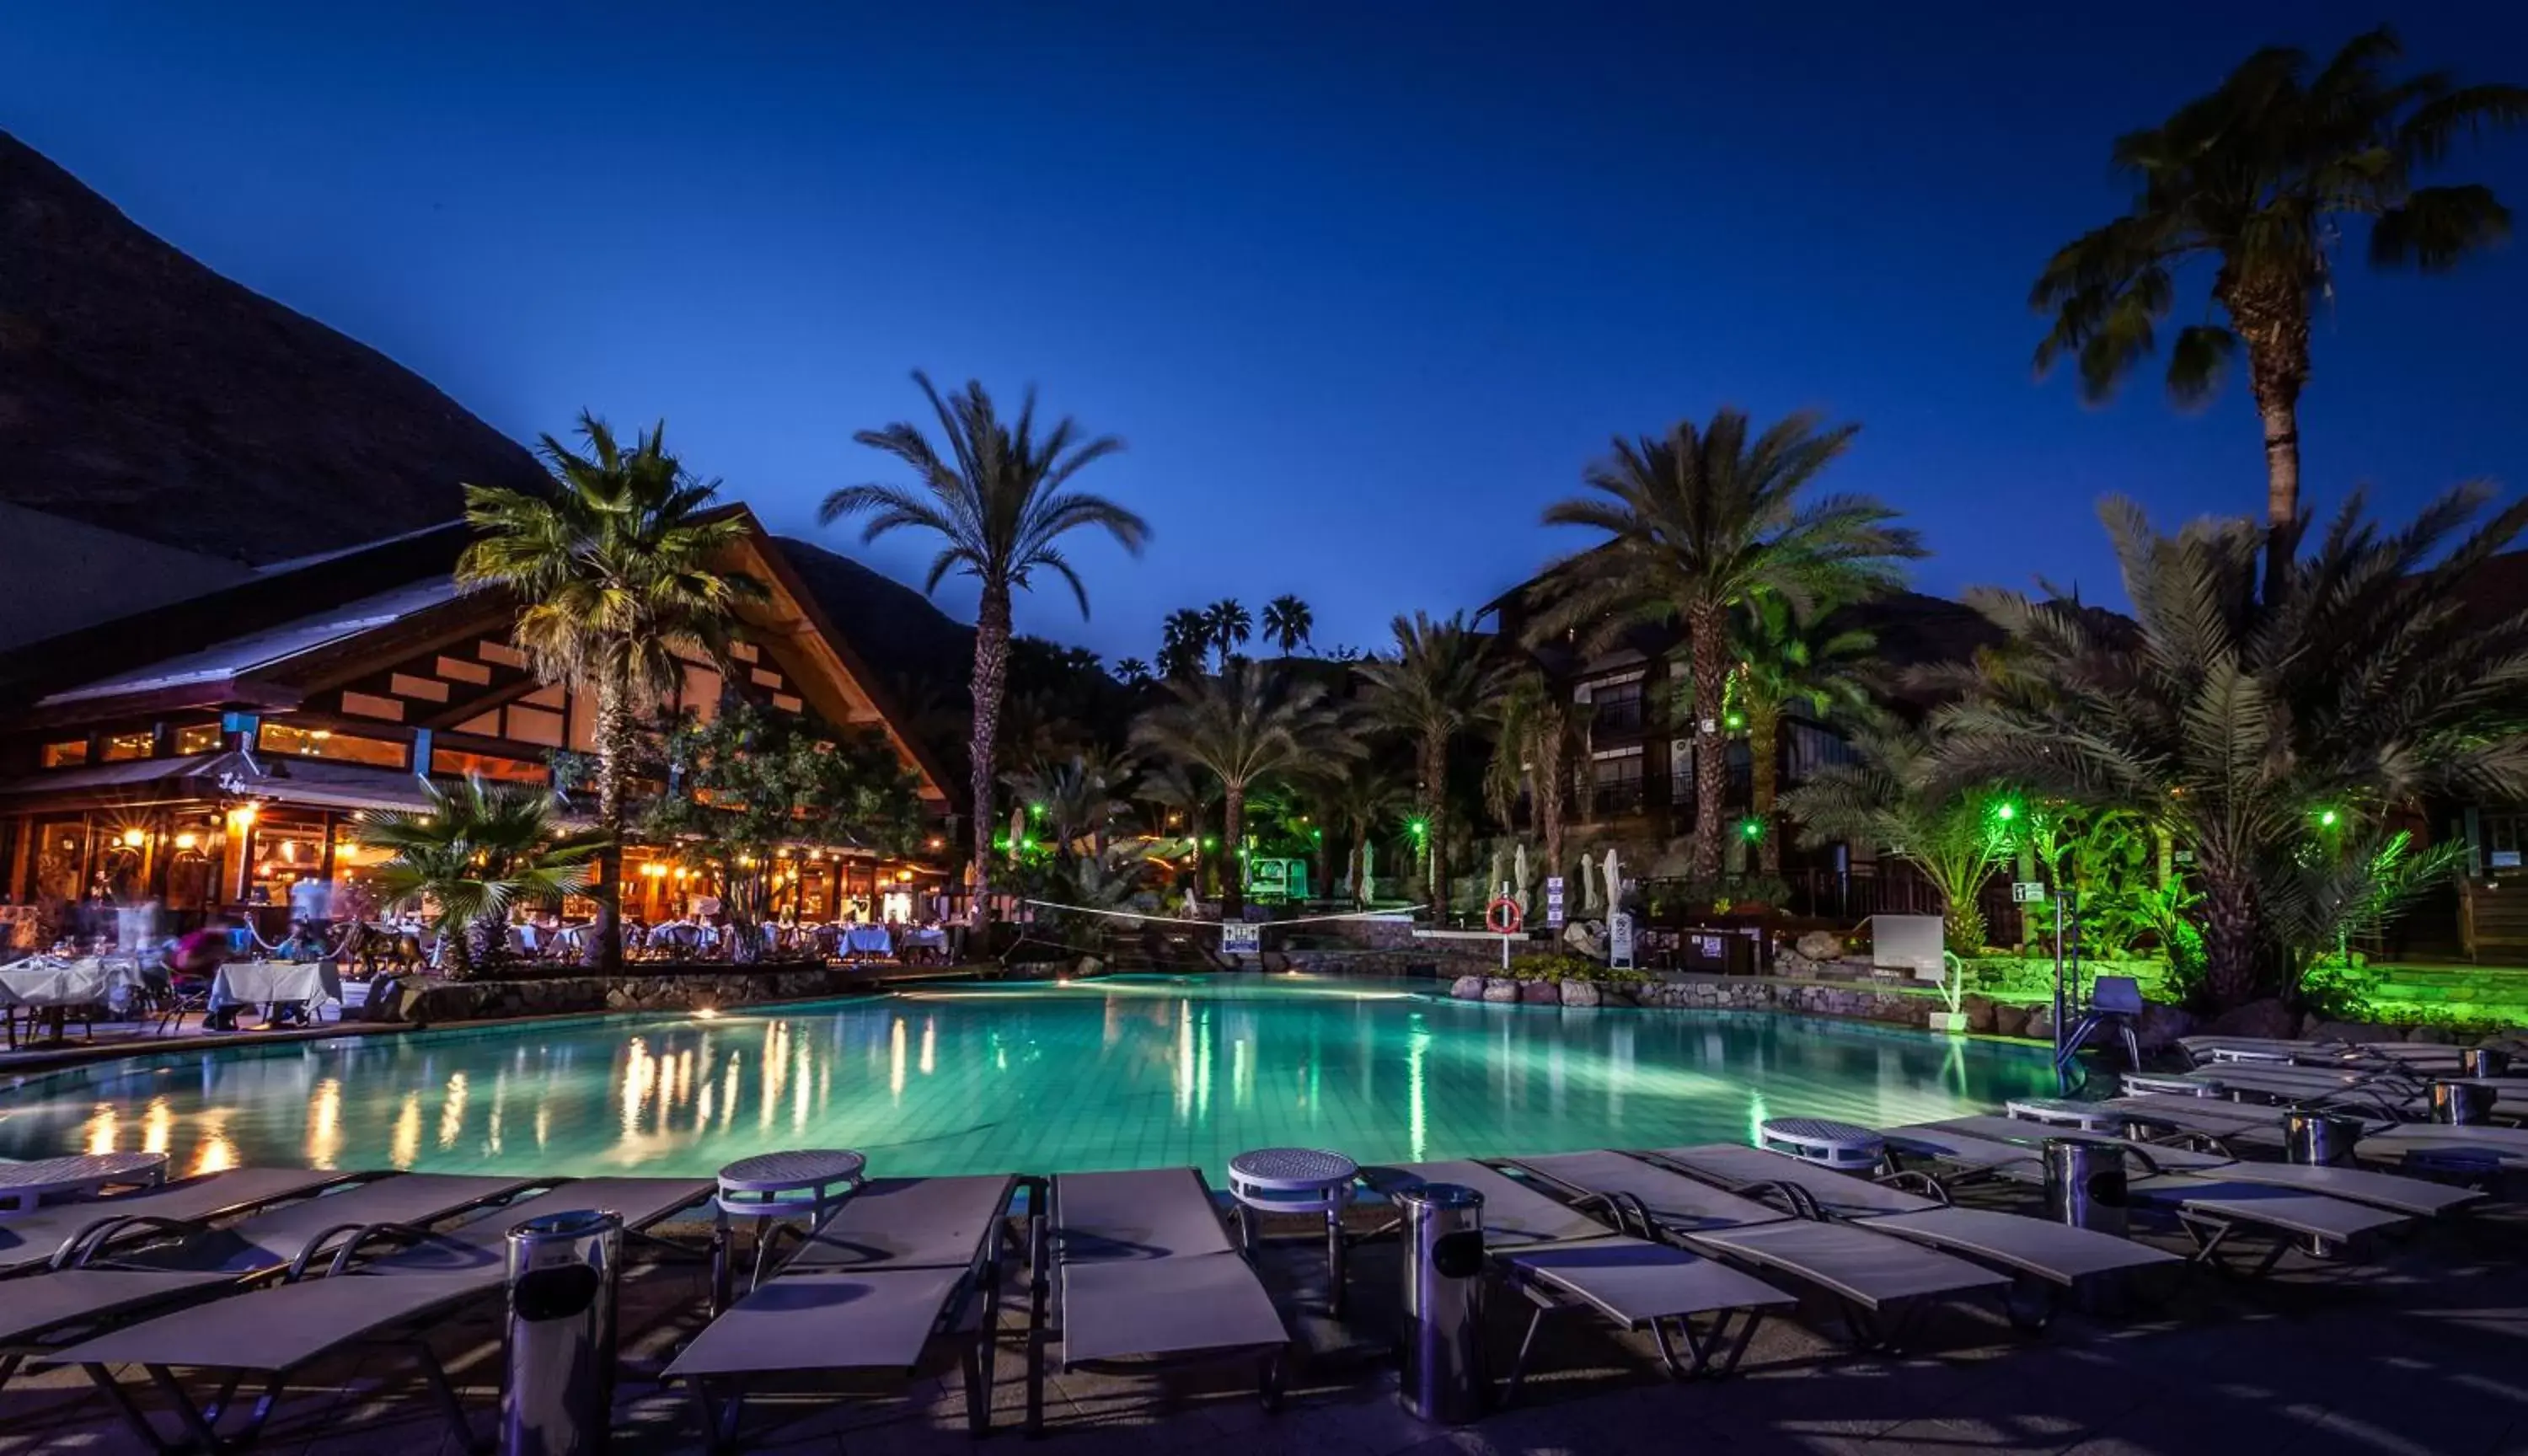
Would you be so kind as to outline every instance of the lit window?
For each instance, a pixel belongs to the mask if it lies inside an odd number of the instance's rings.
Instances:
[[[502,755],[473,754],[444,749],[433,749],[431,773],[446,777],[479,777],[489,780],[541,785],[550,782],[550,771],[546,764]]]
[[[84,738],[45,744],[41,751],[40,763],[43,768],[55,768],[84,764],[88,761],[89,744]]]
[[[284,724],[268,722],[260,726],[257,747],[270,754],[336,760],[393,768],[405,768],[409,757],[406,744],[336,732],[321,728],[303,729]]]
[[[174,734],[175,753],[182,757],[218,752],[222,746],[223,736],[221,726],[216,723],[198,723],[179,727]]]
[[[107,735],[102,742],[101,761],[114,762],[148,758],[154,754],[154,735],[149,731]]]

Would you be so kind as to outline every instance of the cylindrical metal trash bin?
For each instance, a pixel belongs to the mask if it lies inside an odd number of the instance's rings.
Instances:
[[[2112,1143],[2080,1139],[2050,1138],[2042,1145],[2047,1214],[2050,1219],[2069,1225],[2119,1236],[2126,1236],[2130,1217],[2124,1149]]]
[[[2460,1050],[2460,1067],[2465,1076],[2472,1078],[2502,1078],[2511,1075],[2512,1059],[2508,1049],[2481,1046]]]
[[[500,1449],[503,1456],[577,1456],[608,1450],[615,1367],[615,1310],[623,1230],[620,1217],[607,1211],[563,1212],[518,1223],[507,1234],[507,1291]]]
[[[2460,1080],[2434,1080],[2430,1089],[2431,1119],[2438,1123],[2457,1125],[2483,1125],[2491,1120],[2498,1098],[2497,1088],[2482,1083]]]
[[[1403,1225],[1403,1280],[1404,1345],[1398,1396],[1405,1409],[1421,1419],[1443,1425],[1465,1425],[1481,1416],[1487,1391],[1480,1325],[1483,1263],[1482,1194],[1456,1184],[1431,1182],[1395,1193]]]
[[[2285,1114],[2286,1159],[2291,1164],[2309,1166],[2351,1165],[2353,1150],[2365,1131],[2365,1124],[2358,1117],[2315,1111],[2299,1110]]]

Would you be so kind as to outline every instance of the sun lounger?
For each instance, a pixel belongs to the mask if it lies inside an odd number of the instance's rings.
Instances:
[[[108,1198],[44,1206],[0,1220],[0,1275],[32,1270],[50,1263],[66,1244],[102,1222],[129,1217],[148,1217],[176,1222],[199,1222],[237,1216],[263,1206],[307,1195],[352,1176],[342,1172],[283,1169],[238,1169],[166,1184],[146,1191]]]
[[[1878,1233],[1886,1233],[2065,1289],[2137,1269],[2180,1263],[2176,1256],[2115,1236],[1999,1211],[1957,1207],[1947,1203],[1945,1191],[1931,1197],[1855,1174],[1841,1172],[1778,1153],[1742,1145],[1709,1145],[1659,1150],[1641,1156],[1732,1189],[1777,1183],[1801,1188],[1823,1212]],[[2054,1302],[2049,1298],[2015,1300],[2014,1319],[2041,1325]]]
[[[1796,1278],[1836,1298],[1857,1344],[1895,1347],[1932,1301],[1947,1296],[2007,1287],[2010,1277],[1948,1256],[1850,1224],[1800,1216],[1794,1194],[1792,1210],[1778,1208],[1619,1153],[1590,1152],[1518,1159],[1515,1165],[1575,1192],[1597,1193],[1628,1203],[1645,1222],[1689,1249]]]
[[[158,1450],[173,1450],[112,1372],[115,1366],[139,1365],[176,1405],[189,1444],[213,1449],[252,1439],[290,1372],[353,1343],[412,1330],[502,1287],[507,1230],[528,1219],[580,1209],[617,1213],[632,1232],[704,1202],[716,1188],[712,1179],[597,1178],[568,1182],[449,1230],[417,1229],[407,1224],[372,1225],[329,1245],[335,1254],[324,1274],[195,1306],[114,1330],[51,1354],[47,1362],[80,1365],[136,1434]],[[249,1374],[267,1380],[240,1431],[226,1435],[215,1430],[225,1399],[204,1410],[185,1395],[174,1373],[181,1368],[225,1372],[224,1398]],[[461,1443],[472,1439],[464,1412],[428,1345],[415,1337],[405,1342]],[[372,1242],[409,1246],[366,1258]]]
[[[2354,1168],[2251,1161],[2094,1133],[2084,1134],[2005,1118],[1982,1117],[1949,1119],[1941,1125],[2000,1140],[2041,1142],[2045,1136],[2065,1136],[2116,1143],[2156,1170],[2264,1184],[2330,1196],[2422,1218],[2438,1217],[2483,1199],[2482,1192]]]
[[[2202,1161],[2209,1156],[2130,1143],[2126,1149],[2151,1161],[2167,1150],[2189,1170],[2161,1172],[2148,1163],[2127,1184],[2127,1195],[2134,1205],[2168,1212],[2196,1244],[2195,1262],[2226,1268],[2222,1258],[2233,1238],[2266,1238],[2272,1247],[2251,1273],[2268,1273],[2288,1247],[2305,1243],[2314,1253],[2343,1248],[2369,1234],[2411,1222],[2407,1215],[2275,1183],[2249,1181],[2238,1173],[2277,1166]],[[1946,1122],[1887,1129],[1888,1149],[1900,1156],[1922,1157],[2028,1183],[2044,1179],[2039,1148],[2048,1138],[2083,1138],[2080,1133],[2033,1123],[2027,1143],[1982,1136]],[[2086,1134],[2087,1141],[2121,1142],[2102,1134]],[[2013,1119],[1999,1118],[2006,1128],[2018,1125]]]
[[[935,1338],[960,1338],[971,1433],[981,1435],[989,1427],[992,1338],[1000,1307],[1000,1239],[1022,1179],[1010,1174],[872,1180],[856,1190],[811,1232],[778,1272],[718,1317],[668,1365],[663,1380],[687,1379],[708,1438],[714,1451],[735,1442],[749,1378],[811,1372],[913,1373]]]
[[[1478,1163],[1451,1161],[1364,1169],[1364,1182],[1384,1194],[1417,1183],[1456,1183],[1481,1193],[1486,1255],[1535,1308],[1506,1382],[1503,1403],[1515,1400],[1538,1329],[1550,1314],[1583,1311],[1628,1331],[1650,1331],[1671,1376],[1727,1375],[1734,1371],[1767,1312],[1796,1306],[1797,1298],[1712,1258],[1645,1237],[1633,1237],[1574,1207]],[[1611,1201],[1605,1206],[1620,1224]],[[1709,1316],[1700,1330],[1693,1322]]]
[[[1037,1322],[1028,1362],[1027,1428],[1040,1432],[1046,1347],[1059,1341],[1062,1368],[1136,1368],[1153,1362],[1203,1363],[1247,1359],[1258,1361],[1259,1390],[1268,1408],[1278,1406],[1289,1331],[1252,1269],[1232,1245],[1208,1186],[1195,1169],[1066,1174],[1053,1179],[1045,1227],[1054,1274],[1052,1330]],[[1045,1258],[1034,1261],[1042,1280]]]
[[[384,1177],[333,1193],[310,1196],[220,1226],[130,1213],[92,1227],[66,1247],[53,1272],[9,1282],[0,1301],[0,1384],[28,1354],[39,1354],[50,1342],[154,1307],[234,1290],[328,1256],[333,1242],[380,1222],[429,1225],[528,1186],[517,1179],[416,1174]],[[145,1235],[178,1240],[114,1259],[104,1257],[108,1249]]]
[[[2410,1170],[2443,1172],[2465,1170],[2480,1174],[2528,1171],[2528,1128],[2413,1122],[2375,1127],[2355,1146],[2355,1157],[2360,1161],[2403,1166]]]

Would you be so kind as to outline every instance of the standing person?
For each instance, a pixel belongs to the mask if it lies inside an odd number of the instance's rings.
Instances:
[[[218,911],[207,912],[200,927],[177,940],[168,957],[168,966],[178,991],[197,990],[205,990],[227,959],[230,951],[230,922]],[[213,1008],[203,1025],[210,1030],[235,1030],[235,1008]]]

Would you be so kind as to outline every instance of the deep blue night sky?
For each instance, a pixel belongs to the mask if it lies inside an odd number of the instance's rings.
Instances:
[[[809,531],[822,492],[885,469],[848,436],[915,409],[909,368],[1043,397],[1132,447],[1081,477],[1153,520],[1153,550],[1136,566],[1103,544],[1080,548],[1097,614],[1084,625],[1061,592],[1021,604],[1022,628],[1146,656],[1169,607],[1294,590],[1317,604],[1321,643],[1377,644],[1397,609],[1471,607],[1580,542],[1533,524],[1607,439],[1738,403],[1765,417],[1809,405],[1867,427],[1833,484],[1882,494],[1914,517],[1938,553],[1917,573],[1929,591],[2043,574],[2115,598],[2091,501],[2120,490],[2167,518],[2262,507],[2259,442],[2242,382],[2201,416],[2178,416],[2146,379],[2107,410],[2084,410],[2070,377],[2034,384],[2026,287],[2050,248],[2118,209],[2105,152],[2263,42],[2329,50],[2382,13],[2330,0],[2080,11],[2054,6],[1646,6],[566,5],[9,4],[0,37],[0,122],[208,265],[386,350],[513,436],[562,428],[583,404],[625,424],[664,415],[679,450],[784,530]],[[2442,280],[2350,271],[2320,330],[2304,419],[2308,489],[2324,506],[2363,481],[2396,511],[2470,475],[2528,484],[2528,241]],[[2401,6],[2410,59],[2472,78],[2528,81],[2528,4]],[[2528,133],[2467,149],[2443,175],[2485,182],[2528,209]],[[929,546],[895,539],[865,554],[914,578]]]

